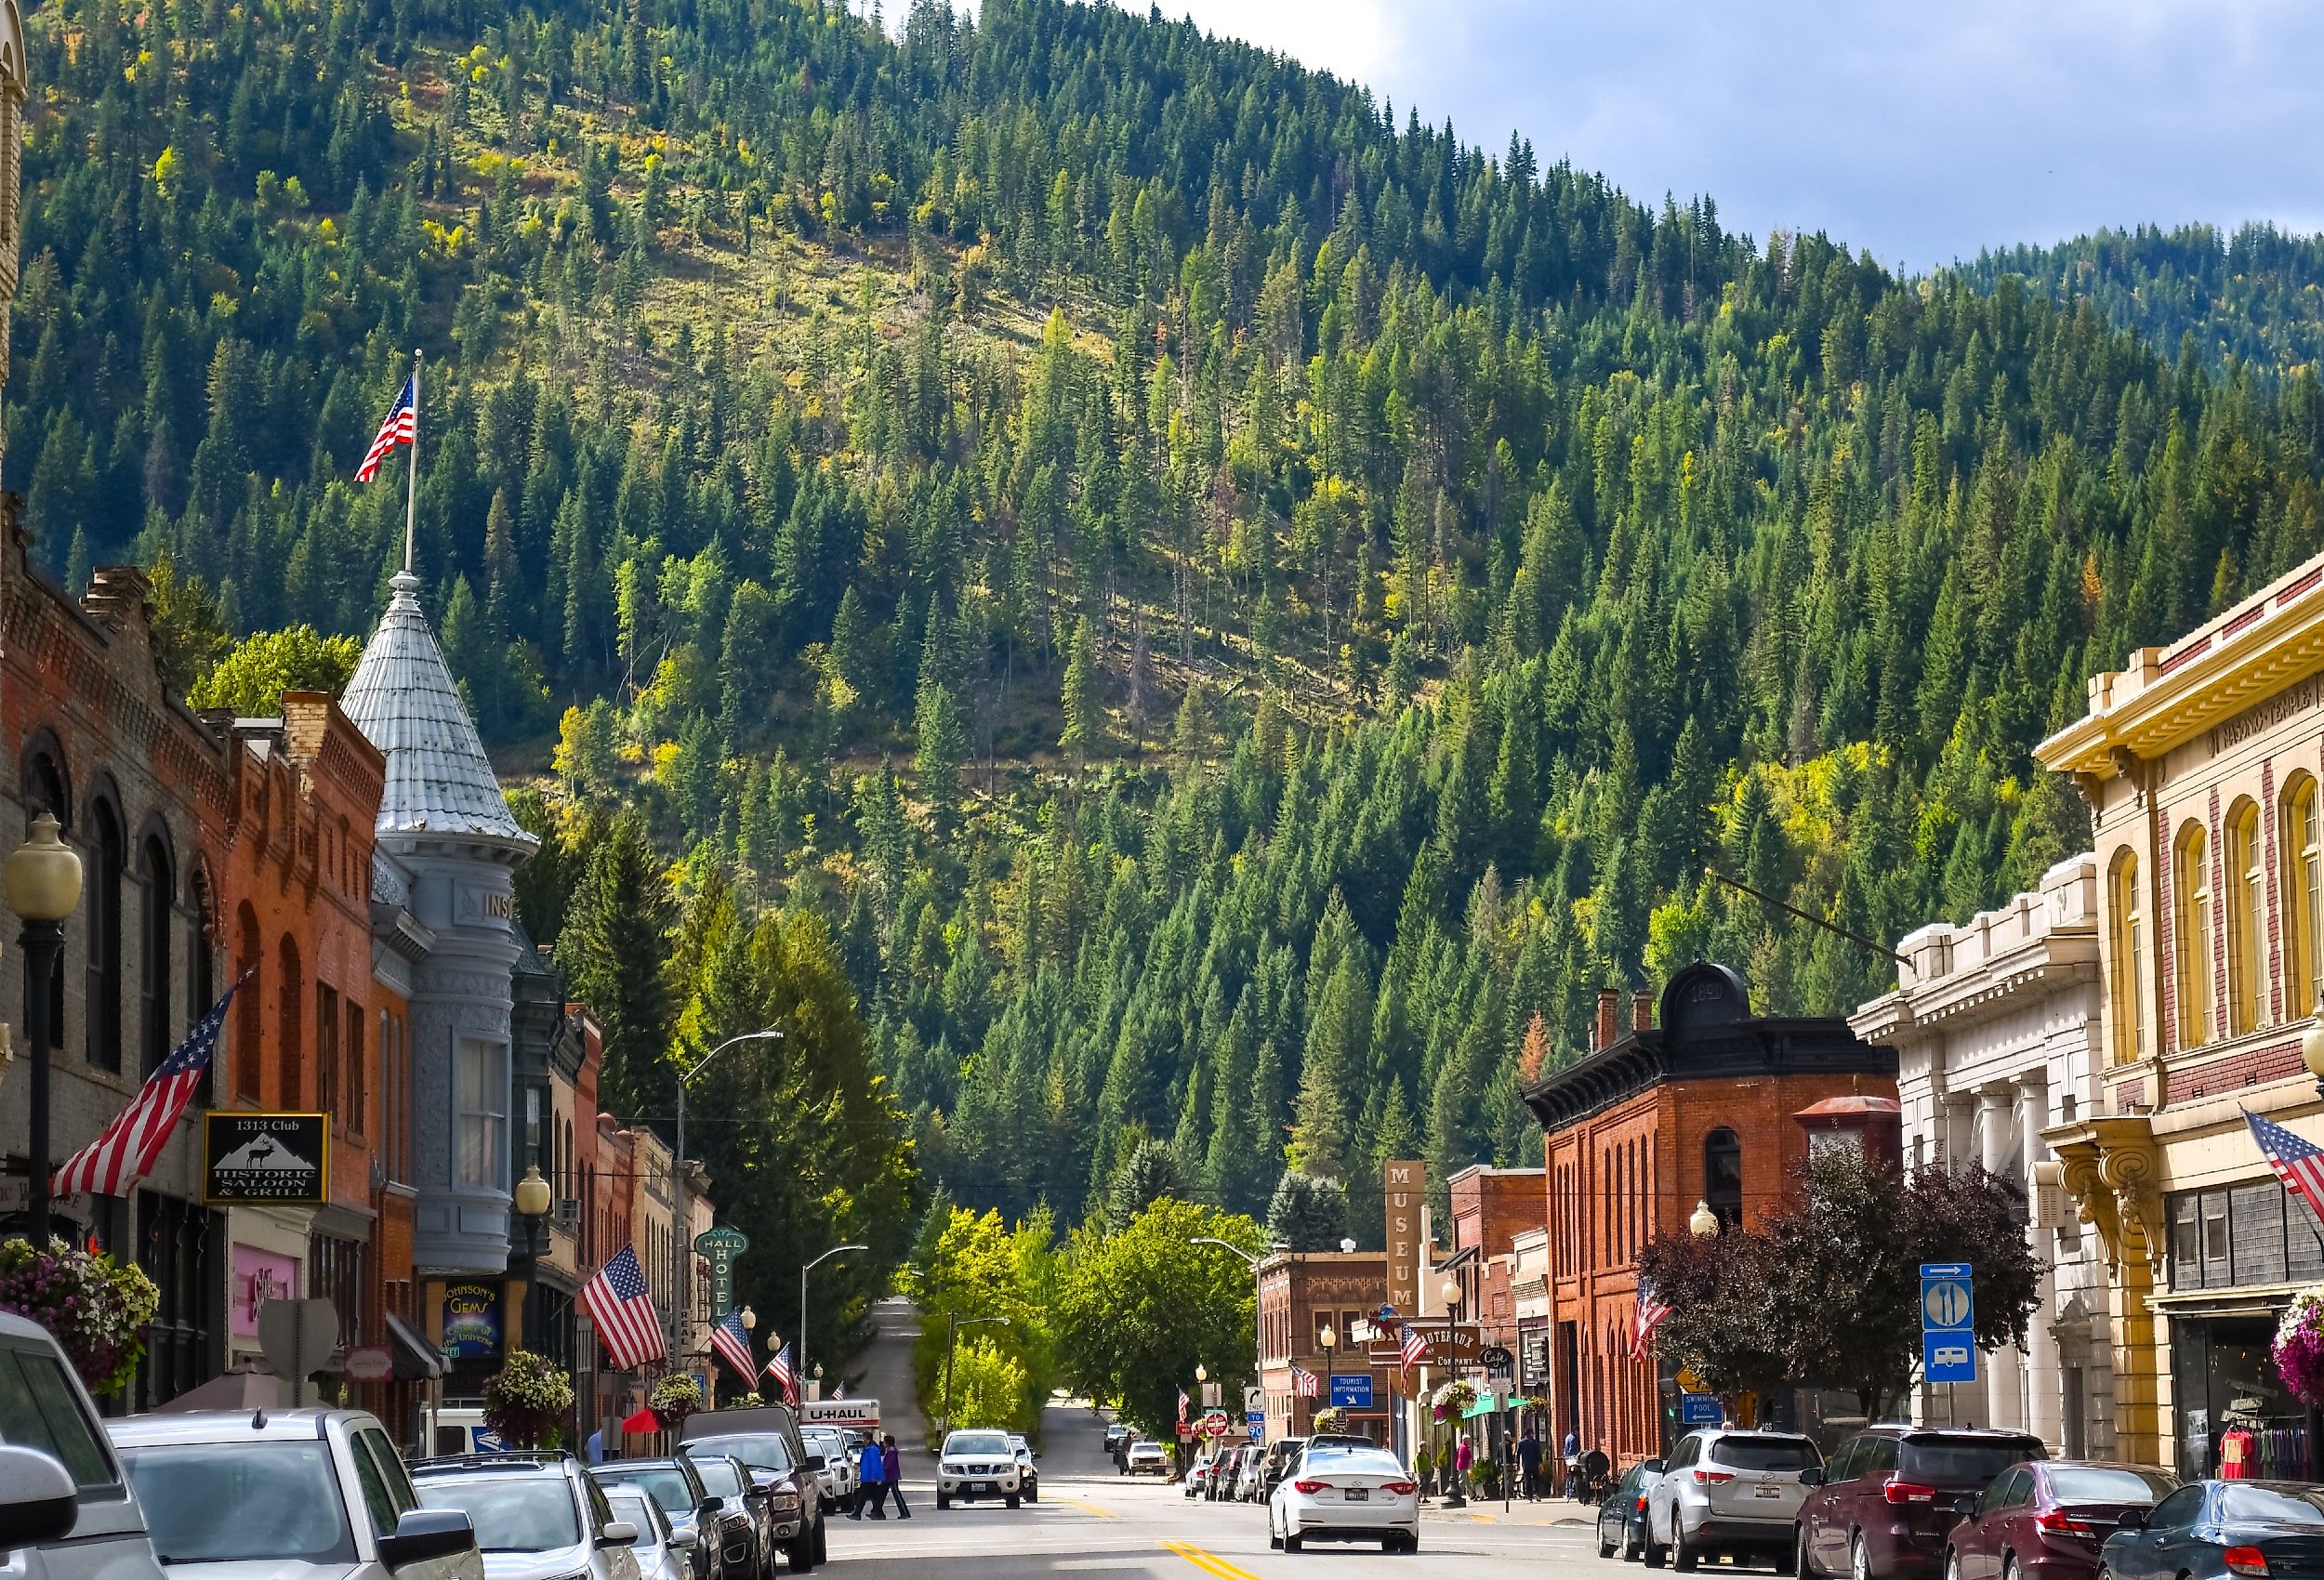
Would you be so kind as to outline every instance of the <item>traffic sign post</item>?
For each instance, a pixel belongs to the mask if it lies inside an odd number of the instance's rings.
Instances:
[[[1971,1263],[1925,1263],[1921,1266],[1921,1309],[1923,1342],[1923,1380],[1932,1383],[1974,1382],[1977,1376]]]
[[[1717,1427],[1723,1419],[1723,1411],[1719,1398],[1715,1394],[1690,1391],[1681,1393],[1679,1410],[1680,1424],[1686,1427]]]

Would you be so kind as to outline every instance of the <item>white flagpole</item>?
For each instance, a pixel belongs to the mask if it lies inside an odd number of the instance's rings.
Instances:
[[[412,412],[413,434],[409,448],[407,481],[407,527],[403,570],[407,574],[413,572],[415,559],[416,506],[416,485],[421,351],[415,349],[412,375]]]

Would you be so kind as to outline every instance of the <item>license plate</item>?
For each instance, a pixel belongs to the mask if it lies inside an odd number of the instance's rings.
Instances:
[[[1352,1502],[1358,1502],[1368,1501],[1370,1493],[1368,1489],[1353,1488],[1345,1490],[1344,1494],[1345,1501]]]
[[[982,1492],[990,1490],[990,1483],[982,1481],[970,1482],[970,1490],[973,1492]]]
[[[1755,1488],[1755,1495],[1763,1498],[1777,1498],[1781,1493],[1780,1484],[1776,1482],[1762,1482]]]

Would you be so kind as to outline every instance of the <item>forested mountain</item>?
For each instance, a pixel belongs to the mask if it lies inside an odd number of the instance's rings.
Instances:
[[[2324,237],[2288,234],[2269,225],[2252,223],[2225,237],[2208,225],[2100,231],[2052,247],[2024,246],[1984,254],[1962,272],[1987,289],[2004,275],[2018,275],[2062,305],[2090,299],[2112,323],[2135,331],[2159,350],[2174,358],[2189,351],[2217,372],[2233,358],[2272,374],[2316,365],[2324,354]]]
[[[792,0],[627,0],[620,7],[456,0],[306,7],[64,0],[37,12],[24,290],[7,415],[9,464],[58,563],[165,552],[217,590],[236,627],[366,628],[401,544],[401,484],[345,482],[416,343],[429,351],[420,556],[447,649],[507,761],[551,766],[550,852],[525,880],[526,917],[609,1017],[609,1092],[649,1093],[668,1027],[696,1045],[759,1021],[721,974],[758,907],[824,917],[929,1170],[963,1202],[1083,1213],[1142,1132],[1166,1144],[1183,1192],[1257,1212],[1286,1165],[1365,1182],[1382,1155],[1519,1162],[1538,1154],[1516,1086],[1580,1048],[1593,993],[1708,955],[1739,966],[1768,1007],[1842,1011],[1885,981],[1882,961],[1710,883],[1710,864],[1875,938],[1988,904],[2087,838],[2082,810],[2026,750],[2082,705],[2082,679],[2317,551],[2324,405],[2312,367],[2231,377],[2010,280],[1899,280],[1826,238],[1729,234],[1708,202],[1650,209],[1515,142],[1497,155],[1281,59],[1103,5],[984,0],[974,21],[922,7],[893,40],[838,8]],[[1359,1231],[1377,1233],[1377,1190],[1355,1190]]]

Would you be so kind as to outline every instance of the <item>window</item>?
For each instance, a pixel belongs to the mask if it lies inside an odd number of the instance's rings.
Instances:
[[[2231,1036],[2246,1034],[2257,1026],[2265,995],[2265,958],[2259,930],[2266,912],[2257,805],[2246,798],[2230,808],[2225,826],[2225,853],[2228,879],[2227,908],[2228,1030]]]
[[[2173,880],[2176,892],[2175,935],[2177,1032],[2181,1047],[2201,1047],[2212,1039],[2211,992],[2212,939],[2207,834],[2201,823],[2190,820],[2175,845]]]
[[[87,890],[87,938],[86,945],[86,995],[85,1058],[91,1066],[116,1072],[122,1068],[123,995],[122,889],[125,878],[125,840],[118,816],[109,800],[96,801],[92,820],[92,864]]]
[[[341,1125],[341,1073],[339,1053],[339,998],[336,988],[318,982],[316,990],[316,1035],[317,1109],[332,1117],[335,1126]]]
[[[364,1047],[365,1015],[361,1005],[350,1002],[346,1006],[345,1094],[346,1113],[343,1129],[350,1136],[360,1137],[365,1134],[368,1123],[369,1086]]]
[[[82,1494],[118,1496],[120,1481],[97,1425],[88,1415],[60,1363],[46,1351],[0,1347],[0,1443],[37,1450],[62,1463]]]
[[[157,835],[144,840],[140,853],[139,961],[141,1073],[151,1073],[167,1058],[171,1048],[171,985],[173,867],[166,846]]]
[[[455,1184],[467,1189],[506,1190],[507,1175],[503,1163],[507,1120],[508,1087],[504,1050],[494,1045],[465,1039],[460,1043],[456,1062],[457,1126]]]
[[[168,1563],[239,1562],[271,1557],[314,1564],[350,1565],[356,1557],[328,1444],[310,1441],[157,1445],[128,1449],[122,1455],[158,1554]]]
[[[2149,1521],[2149,1528],[2156,1530],[2174,1529],[2191,1524],[2200,1511],[2206,1490],[2202,1483],[2181,1487],[2157,1506]]]
[[[235,1005],[231,1049],[232,1086],[236,1098],[254,1104],[261,1100],[262,1017],[263,975],[260,967],[261,947],[258,925],[253,909],[246,902],[238,906],[235,969],[243,981]]]
[[[2324,846],[2319,845],[2317,780],[2303,773],[2294,777],[2284,795],[2282,818],[2285,861],[2282,881],[2286,930],[2291,945],[2286,972],[2287,1012],[2295,1019],[2315,1014],[2324,979]]]
[[[1743,1204],[1743,1167],[1739,1139],[1734,1130],[1723,1127],[1711,1131],[1704,1140],[1705,1192],[1703,1199],[1724,1228],[1738,1227],[1741,1221]]]
[[[304,980],[296,945],[286,934],[279,942],[277,1083],[276,1099],[284,1109],[297,1109],[303,1104],[305,1088],[303,1061]]]

